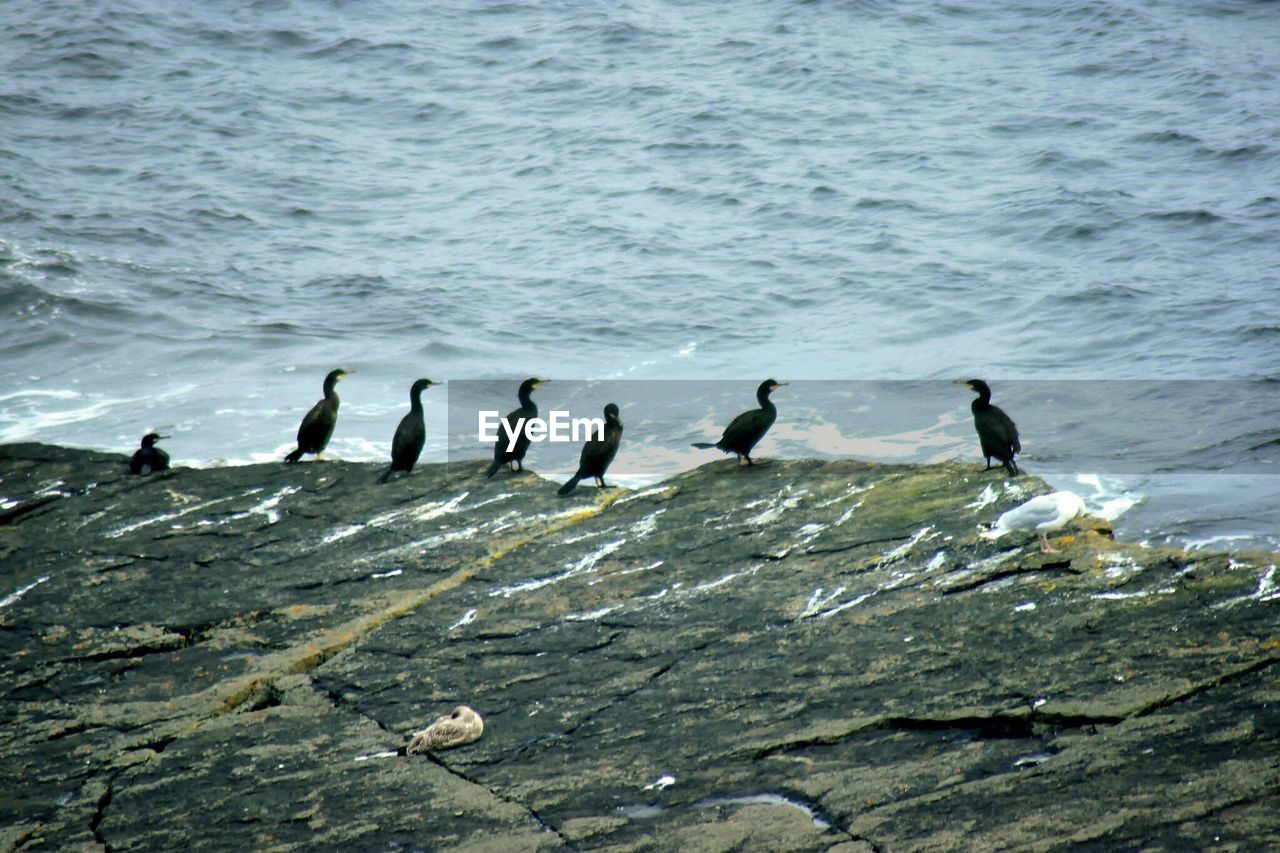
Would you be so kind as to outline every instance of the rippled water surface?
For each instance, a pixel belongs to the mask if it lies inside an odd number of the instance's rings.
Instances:
[[[26,2],[6,3],[0,26],[0,442],[33,439],[128,451],[149,428],[174,433],[167,448],[184,463],[268,458],[285,450],[329,367],[356,370],[343,385],[343,416],[330,453],[348,458],[382,458],[413,378],[742,379],[747,404],[758,379],[1148,379],[1251,379],[1280,376],[1280,6],[1254,2],[886,3],[264,2],[233,4]],[[1087,475],[1143,499],[1124,519],[1133,535],[1240,546],[1276,543],[1280,486],[1250,452],[1181,468],[1174,440],[1166,460],[1141,472],[1089,459],[1096,424],[1067,415],[1045,424],[1026,395],[1019,418],[1060,486]],[[1263,445],[1280,435],[1276,384],[1259,382],[1233,411],[1222,436],[1190,436],[1188,449]],[[681,451],[691,423],[657,405],[626,416]],[[1180,418],[1219,403],[1172,390],[1158,431],[1176,437]],[[968,437],[966,391],[924,421]],[[806,430],[833,416],[812,400],[789,428]],[[444,388],[436,390],[428,418],[443,421]],[[1148,432],[1149,412],[1119,434]]]

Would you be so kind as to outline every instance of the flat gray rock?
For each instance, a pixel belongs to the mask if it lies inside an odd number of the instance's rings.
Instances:
[[[484,462],[429,465],[380,487],[381,465],[334,462],[188,470],[131,478],[123,456],[37,445],[0,446],[0,775],[0,843],[6,849],[167,849],[764,850],[1177,849],[1280,847],[1280,585],[1274,555],[1187,553],[1114,542],[1105,521],[1084,517],[1051,539],[1064,553],[1041,555],[1033,535],[980,540],[979,526],[1048,486],[959,463],[919,466],[795,460],[742,469],[722,460],[641,491],[580,489],[567,500],[533,473],[482,478]],[[478,742],[429,756],[402,754],[411,734],[460,703],[477,709],[486,725]]]

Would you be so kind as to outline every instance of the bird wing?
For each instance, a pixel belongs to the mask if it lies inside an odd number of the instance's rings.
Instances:
[[[393,437],[392,450],[392,460],[396,463],[402,463],[416,462],[425,443],[425,426],[422,418],[411,412],[403,417]]]
[[[1003,410],[993,406],[991,410],[992,417],[991,422],[1001,439],[1016,453],[1021,452],[1020,439],[1016,425],[1012,420]]]
[[[743,444],[748,451],[761,439],[772,423],[772,418],[767,410],[755,409],[743,413],[734,418],[726,428],[718,445],[723,449],[741,452]]]
[[[318,440],[319,435],[323,434],[325,430],[333,428],[328,419],[336,416],[336,412],[331,414],[327,399],[322,399],[315,404],[304,417],[299,427],[297,439],[300,444],[309,439]]]
[[[1052,495],[1042,495],[1033,498],[1023,504],[1008,511],[1001,515],[995,525],[995,529],[1004,531],[1013,530],[1033,530],[1058,518],[1060,510],[1057,500]]]

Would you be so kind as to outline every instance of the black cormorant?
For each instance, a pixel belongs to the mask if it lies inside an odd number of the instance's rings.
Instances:
[[[317,402],[302,420],[297,435],[298,447],[284,458],[285,463],[297,463],[305,452],[316,454],[318,460],[322,459],[322,453],[330,439],[336,424],[340,400],[335,390],[336,383],[349,373],[342,369],[336,369],[327,374],[323,384],[324,398]]]
[[[728,425],[719,441],[715,443],[697,442],[692,446],[704,449],[715,447],[723,451],[737,454],[740,464],[754,465],[749,453],[772,425],[776,417],[776,408],[769,397],[773,390],[787,384],[768,379],[759,385],[756,396],[761,408],[741,413]]]
[[[154,433],[149,433],[141,438],[141,446],[133,455],[130,462],[130,473],[135,474],[146,474],[159,471],[163,471],[169,468],[170,457],[165,451],[155,446],[156,442],[169,437]]]
[[[991,461],[993,457],[1000,461],[1012,477],[1020,473],[1014,459],[1021,449],[1017,426],[1002,409],[990,403],[991,390],[983,380],[972,379],[962,383],[977,393],[979,397],[971,403],[975,427],[986,462],[986,471],[992,468]]]
[[[418,460],[425,443],[425,429],[421,393],[434,384],[430,379],[418,379],[410,389],[410,410],[400,421],[393,438],[391,454],[391,465],[378,481],[384,484],[395,471],[410,473]]]
[[[575,475],[558,490],[559,495],[568,495],[575,489],[580,480],[589,477],[595,478],[598,487],[607,488],[604,478],[604,474],[616,455],[622,437],[623,429],[618,406],[611,402],[603,410],[605,421],[602,437],[592,438],[585,443],[581,452],[579,466]]]
[[[499,428],[497,441],[494,447],[494,459],[486,473],[486,477],[491,477],[505,464],[510,463],[513,471],[524,471],[522,462],[531,442],[527,432],[527,424],[530,419],[537,417],[538,410],[530,395],[534,389],[548,381],[534,378],[529,378],[520,385],[518,392],[520,407],[507,414],[502,420],[507,426]],[[515,443],[514,448],[510,449],[510,435],[515,432],[517,423],[522,418],[524,422]]]

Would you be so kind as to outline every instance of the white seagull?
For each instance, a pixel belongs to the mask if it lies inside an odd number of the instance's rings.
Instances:
[[[1070,520],[1086,512],[1084,503],[1078,495],[1069,491],[1058,491],[1049,494],[1037,496],[1001,515],[990,530],[981,532],[980,537],[995,540],[1008,533],[1019,531],[1037,531],[1042,553],[1061,553],[1050,547],[1045,533],[1062,529]]]

